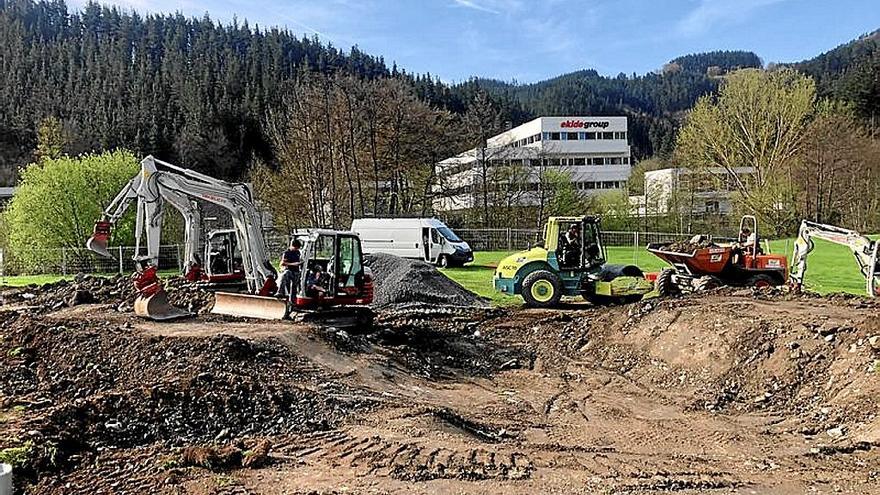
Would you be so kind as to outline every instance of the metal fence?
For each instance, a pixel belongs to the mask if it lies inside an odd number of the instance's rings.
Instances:
[[[511,251],[525,249],[539,241],[544,233],[538,229],[504,229],[457,229],[456,233],[476,251]],[[692,238],[694,234],[687,234],[651,232],[604,231],[601,236],[605,246],[618,247],[632,246],[636,249],[643,249],[647,244],[652,243],[668,242],[686,240]],[[715,241],[726,242],[732,241],[732,238],[722,237],[714,237]]]
[[[23,275],[50,274],[71,275],[81,273],[125,274],[135,271],[133,259],[136,250],[131,246],[118,246],[110,249],[115,258],[103,258],[87,250],[63,248],[42,250],[29,253],[25,259],[20,259],[0,249],[0,277]],[[493,229],[459,229],[455,232],[476,251],[511,251],[523,249],[535,244],[543,234],[539,229],[519,229],[497,228]],[[603,233],[604,245],[611,247],[632,247],[634,253],[642,251],[648,243],[683,240],[691,238],[692,234],[608,231]],[[184,256],[185,250],[182,244],[160,246],[159,266],[160,270],[182,270],[185,263]],[[288,236],[274,233],[266,236],[267,245],[272,255],[280,255],[287,245]],[[729,241],[731,238],[715,237],[719,241]]]

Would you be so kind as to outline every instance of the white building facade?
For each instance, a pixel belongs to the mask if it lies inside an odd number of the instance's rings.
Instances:
[[[502,187],[504,182],[520,184],[515,200],[517,205],[534,205],[539,196],[542,172],[555,170],[566,174],[581,194],[590,195],[615,190],[625,190],[632,164],[626,117],[540,117],[489,139],[485,148],[476,148],[439,162],[437,173],[439,181],[434,190],[436,196],[434,206],[437,211],[454,211],[478,206],[484,178],[484,167],[493,182],[489,187]],[[507,202],[511,200],[509,192]]]
[[[697,215],[711,214],[726,215],[733,211],[732,194],[737,189],[732,177],[725,169],[719,168],[704,169],[697,171],[687,168],[668,168],[645,172],[644,183],[645,194],[641,196],[629,196],[633,212],[641,216],[667,215],[677,208],[682,213]],[[751,167],[739,167],[734,169],[735,174],[744,180],[750,180],[755,170]]]

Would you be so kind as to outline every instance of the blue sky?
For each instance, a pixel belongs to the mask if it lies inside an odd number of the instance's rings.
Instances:
[[[208,11],[213,18],[223,21],[247,19],[251,24],[285,26],[296,32],[314,34],[345,49],[355,44],[368,53],[384,56],[389,65],[394,62],[411,72],[430,72],[451,83],[475,76],[531,82],[590,67],[604,74],[641,73],[657,69],[670,59],[682,54],[723,49],[753,50],[767,62],[789,62],[809,58],[880,27],[880,0],[117,0],[102,1],[145,12],[178,12],[199,17]],[[84,0],[73,0],[74,8]]]

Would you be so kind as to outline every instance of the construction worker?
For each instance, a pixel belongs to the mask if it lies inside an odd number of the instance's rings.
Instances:
[[[754,254],[756,247],[756,235],[747,227],[743,227],[739,235],[739,246],[744,253],[748,254]]]
[[[325,278],[320,264],[316,263],[309,272],[306,281],[306,290],[305,294],[307,297],[314,298],[322,297],[326,295],[327,290],[325,286]]]
[[[574,267],[579,266],[581,255],[581,233],[579,224],[572,224],[563,238],[562,255],[562,265],[566,267]]]
[[[281,297],[296,296],[298,283],[300,279],[302,262],[300,249],[302,245],[301,241],[297,239],[293,239],[290,243],[289,247],[281,256],[280,266],[282,273],[277,296]]]

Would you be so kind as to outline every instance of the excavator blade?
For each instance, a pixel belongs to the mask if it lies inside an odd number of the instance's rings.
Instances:
[[[194,316],[189,312],[171,305],[167,297],[167,293],[163,289],[150,296],[139,296],[135,299],[134,306],[135,314],[142,317],[157,321],[166,321]]]
[[[273,320],[280,320],[285,318],[288,314],[287,307],[287,302],[283,299],[245,294],[222,292],[216,292],[214,305],[211,312],[215,314]]]
[[[93,252],[101,256],[108,258],[114,258],[114,256],[109,252],[108,247],[108,243],[107,238],[93,236],[88,239],[86,244],[87,248]]]

